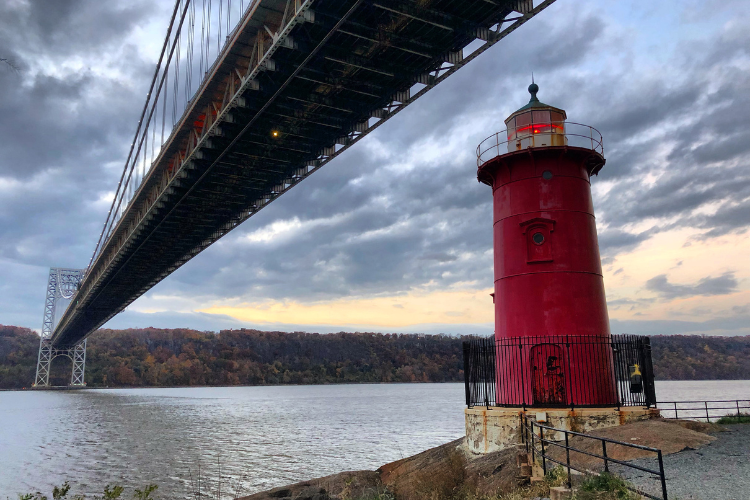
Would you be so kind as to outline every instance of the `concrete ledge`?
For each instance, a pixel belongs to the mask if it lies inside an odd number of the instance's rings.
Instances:
[[[536,408],[524,410],[522,408],[474,407],[465,409],[466,441],[469,451],[474,454],[487,454],[520,444],[522,419],[523,415],[551,427],[578,432],[588,432],[593,430],[623,425],[627,423],[651,419],[659,416],[659,409],[642,407],[600,408],[582,408],[573,410],[556,408]],[[561,435],[545,435],[548,439],[559,440],[564,439],[563,433],[553,433]]]
[[[550,500],[567,500],[572,498],[572,490],[564,487],[551,487],[550,490]]]

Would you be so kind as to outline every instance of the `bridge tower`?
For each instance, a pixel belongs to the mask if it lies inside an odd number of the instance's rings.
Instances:
[[[73,361],[70,386],[77,387],[85,386],[84,378],[86,354],[86,338],[71,347],[57,348],[52,345],[51,338],[55,325],[55,316],[57,303],[61,299],[66,300],[72,298],[79,286],[84,274],[84,270],[57,268],[51,268],[49,274],[42,329],[34,387],[49,387],[49,376],[52,360],[59,356],[66,356]]]

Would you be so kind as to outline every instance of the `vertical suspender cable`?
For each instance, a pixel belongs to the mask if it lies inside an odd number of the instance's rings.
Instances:
[[[181,46],[181,32],[176,33],[176,54],[174,67],[173,97],[172,110],[172,126],[174,127],[176,123],[176,107],[178,98],[179,90],[179,83],[180,71],[179,73]],[[179,1],[182,3],[182,0]]]
[[[162,118],[161,139],[160,146],[164,146],[164,139],[166,119],[167,101],[167,92],[163,93],[162,108]],[[165,82],[165,88],[168,87],[169,66],[169,62],[168,62],[163,74]]]
[[[171,61],[176,47],[178,47],[182,28],[185,17],[190,0],[185,0],[187,1],[181,15],[175,36],[175,42],[173,42],[172,47],[168,56],[168,61]],[[120,208],[124,211],[125,207],[122,206],[122,202],[123,196],[120,196],[119,201],[117,199],[113,200],[113,205],[117,200],[118,202],[115,213],[120,213]],[[156,95],[157,99],[163,86],[164,76],[163,76],[157,89]],[[141,140],[135,142],[138,142],[138,148],[136,152],[136,157],[140,153],[143,142],[143,138],[141,135]],[[128,183],[133,171],[131,166],[127,179]],[[115,225],[110,225],[109,230],[106,237],[109,238],[109,234]],[[155,107],[153,105],[148,119],[150,119]],[[123,177],[128,171],[126,168],[123,174]],[[151,95],[149,92],[149,99]],[[134,145],[130,148],[134,147]]]
[[[126,173],[128,163],[130,162],[135,144],[135,138],[129,152],[118,186],[102,230],[93,254],[88,265],[86,273],[87,274],[97,254],[102,243],[102,239],[110,222],[118,192],[120,191],[123,179]],[[141,115],[141,122],[145,114],[148,106],[152,91],[158,76],[162,61],[168,45],[170,36],[178,10],[179,0],[176,1],[173,12],[157,66],[153,76],[147,100],[143,108]],[[137,139],[141,126],[140,121],[135,136]]]
[[[153,164],[155,153],[155,136],[156,128],[158,121],[158,95],[156,100],[155,98],[154,105],[155,113],[153,117],[151,130],[152,132],[151,151],[151,155],[149,165]],[[145,171],[142,179],[145,178]]]
[[[200,81],[202,82],[204,73],[203,69],[204,57],[205,31],[205,23],[206,19],[205,4],[206,0],[202,0],[202,7],[201,30],[201,36],[200,59],[199,69]]]
[[[188,34],[189,36],[189,44],[188,48],[189,54],[188,87],[188,101],[192,96],[193,71],[194,57],[195,27],[195,2],[191,2],[190,11],[190,30]]]
[[[210,44],[211,22],[211,16],[212,4],[213,0],[208,0],[207,15],[207,21],[206,44],[206,71],[208,71],[210,67],[209,63],[210,51]]]
[[[143,157],[143,163],[141,177],[141,182],[145,176],[147,157],[149,156],[148,151],[148,135],[146,135],[145,142],[145,149]],[[151,123],[149,120],[149,127]]]

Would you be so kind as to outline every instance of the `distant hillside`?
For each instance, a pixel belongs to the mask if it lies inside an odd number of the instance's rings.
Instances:
[[[269,332],[253,330],[230,330],[217,333],[180,329],[101,330],[89,338],[85,379],[90,386],[162,386],[307,384],[385,382],[459,382],[463,380],[461,346],[462,338],[439,335],[352,333],[325,334]],[[750,378],[750,337],[652,336],[654,366],[659,380],[697,379],[733,379]],[[26,328],[0,325],[0,388],[29,387],[34,378],[39,338],[34,332]],[[53,365],[52,382],[56,385],[66,385],[70,376],[70,361],[57,359]]]
[[[709,337],[673,335],[671,336],[651,336],[652,356],[656,380],[719,380],[750,379],[750,336],[738,337]]]

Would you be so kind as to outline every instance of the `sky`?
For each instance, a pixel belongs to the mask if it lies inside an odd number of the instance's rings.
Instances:
[[[533,70],[541,101],[565,109],[569,120],[594,126],[604,135],[606,167],[591,181],[612,333],[750,335],[750,29],[750,7],[745,0],[704,1],[560,0],[153,288],[107,324],[108,328],[176,327],[215,331],[239,327],[289,331],[360,331],[489,334],[493,331],[492,202],[490,188],[476,181],[476,146],[483,138],[503,129],[504,118],[528,101],[527,87]],[[0,315],[0,323],[40,329],[49,267],[85,268],[92,253],[127,154],[171,12],[172,1],[8,0],[0,3],[0,56],[14,65],[0,64]]]

